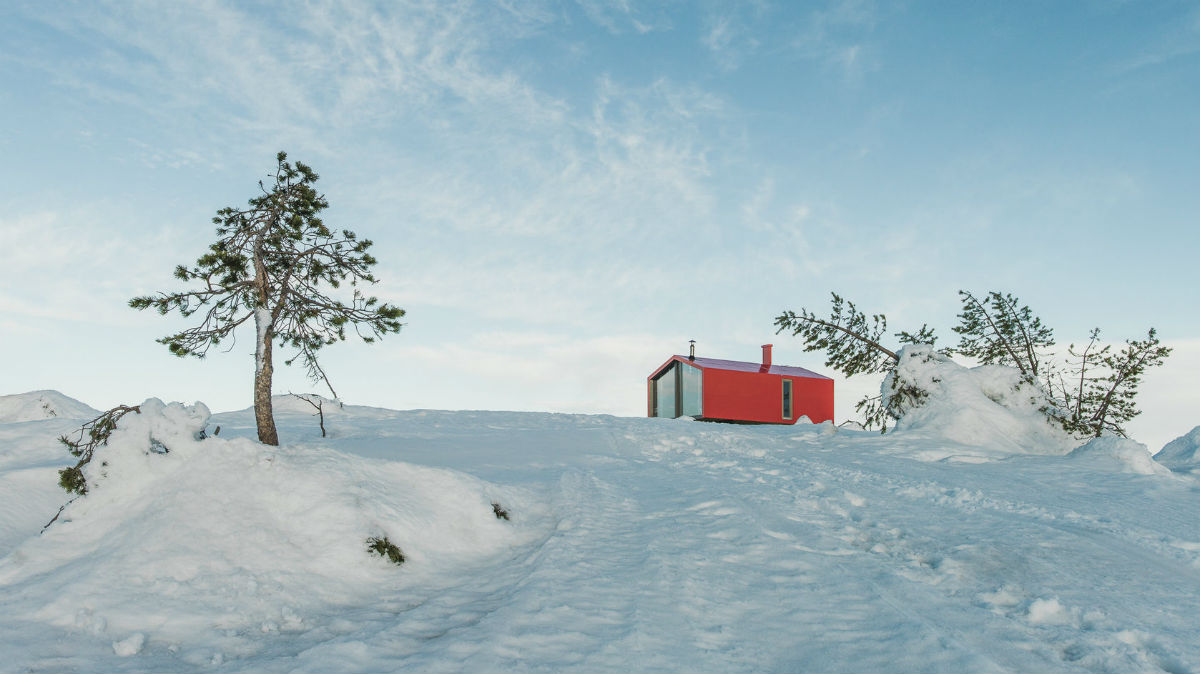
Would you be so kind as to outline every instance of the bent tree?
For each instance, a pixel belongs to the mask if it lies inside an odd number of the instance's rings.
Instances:
[[[278,438],[272,411],[273,344],[295,351],[285,364],[301,359],[312,382],[324,382],[334,396],[338,397],[316,357],[322,347],[345,339],[348,325],[366,342],[400,330],[404,310],[363,294],[358,285],[377,283],[370,270],[378,261],[367,252],[373,243],[348,230],[331,231],[318,216],[329,204],[313,187],[319,176],[303,162],[288,163],[285,152],[279,152],[271,184],[258,183],[261,194],[250,199],[247,208],[224,207],[213,219],[218,239],[191,267],[178,265],[173,276],[194,286],[184,291],[135,297],[128,303],[135,309],[155,308],[162,315],[176,309],[185,318],[201,312],[200,324],[159,339],[174,355],[204,357],[210,349],[235,336],[235,329],[252,320],[256,330],[254,404],[259,442],[277,446]],[[347,303],[331,295],[348,280],[352,291]]]
[[[938,349],[944,356],[963,355],[985,365],[1001,365],[1018,369],[1025,383],[1039,388],[1046,401],[1041,413],[1077,438],[1099,437],[1107,432],[1126,438],[1125,424],[1140,413],[1134,400],[1145,371],[1162,365],[1172,348],[1163,346],[1152,327],[1144,340],[1126,340],[1124,349],[1112,354],[1110,345],[1099,344],[1099,327],[1091,331],[1089,343],[1080,352],[1071,344],[1065,368],[1053,359],[1054,333],[1030,309],[1011,294],[992,291],[983,296],[959,290],[962,310],[953,329],[960,337],[958,347]],[[805,309],[782,312],[775,320],[777,333],[787,330],[804,340],[805,351],[824,351],[828,357],[825,364],[849,376],[864,373],[892,373],[900,361],[897,352],[883,345],[888,323],[884,314],[866,315],[834,292],[828,318]],[[913,388],[893,389],[886,402],[882,396],[864,398],[855,408],[864,414],[867,429],[877,424],[886,431],[888,419],[898,419],[904,405],[922,400],[922,392]],[[934,331],[924,324],[916,333],[898,332],[893,335],[901,344],[935,344]]]
[[[824,351],[827,355],[826,366],[834,368],[848,377],[864,373],[887,373],[892,371],[899,362],[898,353],[882,344],[888,331],[886,317],[881,314],[867,315],[858,309],[856,305],[832,292],[831,309],[828,318],[823,318],[803,307],[798,315],[793,311],[785,311],[776,318],[777,334],[786,330],[803,339],[805,351]],[[869,429],[877,425],[886,433],[888,419],[899,419],[896,403],[906,398],[921,398],[920,392],[913,390],[894,391],[889,404],[885,403],[882,395],[866,396],[856,404],[855,409],[863,415],[865,427]],[[933,330],[924,323],[916,333],[901,331],[892,334],[902,344],[932,344],[937,340]]]

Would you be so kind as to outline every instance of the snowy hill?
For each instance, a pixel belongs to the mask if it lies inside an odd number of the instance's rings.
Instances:
[[[1158,462],[1177,472],[1183,473],[1200,474],[1200,426],[1196,426],[1188,433],[1167,444],[1155,457]]]
[[[10,423],[58,418],[87,420],[96,417],[100,412],[81,402],[56,391],[44,390],[12,395],[0,395],[0,423]]]
[[[0,549],[0,658],[13,670],[660,671],[1199,671],[1200,481],[1146,464],[1136,443],[1097,443],[1067,455],[1010,454],[916,429],[886,435],[821,426],[749,427],[671,420],[529,413],[402,411],[347,406],[326,414],[327,439],[304,403],[279,411],[282,448],[255,444],[249,410],[211,416],[204,407],[146,403],[104,450],[109,465],[88,475],[93,492],[69,506],[43,536],[36,533],[66,499],[50,466],[71,463],[54,441],[64,421],[0,425],[0,521],[9,532]],[[387,535],[409,558],[399,568],[365,551],[365,538]],[[36,513],[15,505],[57,491],[57,499]],[[197,441],[194,431],[218,425],[221,435]],[[493,516],[493,501],[509,511],[507,522]],[[170,452],[148,453],[151,437]]]

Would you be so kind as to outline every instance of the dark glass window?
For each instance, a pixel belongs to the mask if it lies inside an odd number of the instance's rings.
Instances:
[[[792,380],[784,379],[782,382],[782,410],[784,419],[791,419],[793,416],[792,401]]]

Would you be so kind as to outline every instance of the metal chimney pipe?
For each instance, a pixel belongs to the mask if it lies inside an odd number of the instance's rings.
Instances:
[[[695,340],[689,340],[690,349],[689,356],[689,360],[694,361],[695,357]]]
[[[772,344],[764,344],[762,347],[762,368],[769,368],[772,363]]]

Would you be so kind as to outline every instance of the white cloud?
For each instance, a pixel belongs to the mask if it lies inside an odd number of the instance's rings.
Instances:
[[[1200,9],[1193,8],[1190,12],[1167,23],[1168,27],[1157,35],[1151,43],[1144,46],[1141,52],[1117,64],[1114,69],[1117,74],[1125,74],[1148,68],[1152,68],[1200,52]]]
[[[280,10],[218,2],[184,5],[83,5],[42,19],[96,49],[93,61],[55,66],[54,74],[87,98],[134,110],[158,134],[128,140],[146,165],[216,169],[227,175],[251,156],[270,157],[281,146],[340,182],[331,200],[355,230],[376,240],[382,283],[375,293],[408,309],[415,326],[430,311],[467,337],[436,343],[402,334],[389,348],[427,375],[477,366],[491,395],[474,400],[511,400],[525,408],[640,413],[644,360],[659,362],[665,334],[684,330],[713,344],[741,330],[746,343],[759,344],[773,317],[764,311],[760,326],[748,327],[742,306],[714,310],[695,299],[720,293],[724,304],[753,300],[746,293],[795,292],[786,281],[815,279],[841,261],[849,274],[868,264],[836,241],[837,213],[777,188],[765,170],[740,212],[749,233],[727,225],[738,220],[738,199],[715,189],[741,164],[744,130],[731,103],[699,87],[664,79],[639,82],[601,75],[568,100],[540,91],[519,71],[496,65],[493,52],[560,19],[542,5],[508,6],[428,1],[374,7],[356,3],[316,2]],[[78,248],[54,246],[69,235],[55,218],[41,243],[63,257],[51,268],[76,270],[46,282],[56,289],[33,299],[13,294],[6,305],[15,312],[55,311],[63,318],[91,291],[87,285],[107,269],[105,301],[123,306],[129,295],[157,289],[174,263],[189,261],[203,249],[194,234],[187,241],[197,248],[176,252],[182,241],[154,241],[155,255],[119,265],[120,256],[147,246],[115,232],[116,217],[77,238]],[[617,32],[669,27],[636,7],[620,3],[588,9]],[[728,49],[755,48],[736,17],[728,25]],[[430,391],[422,406],[465,405]],[[517,325],[535,331],[537,339],[513,337]],[[604,382],[599,391],[580,384],[585,375]],[[509,394],[514,377],[526,395]]]
[[[657,31],[663,31],[672,29],[672,22],[665,8],[655,3],[643,3],[627,0],[577,0],[577,3],[590,20],[614,34],[621,34],[631,31],[641,34]]]
[[[380,8],[353,2],[313,2],[280,10],[214,1],[185,5],[82,4],[67,12],[44,10],[39,19],[94,49],[89,58],[69,61],[46,59],[56,78],[92,100],[105,100],[149,116],[158,135],[128,140],[145,165],[183,168],[218,161],[240,167],[249,155],[270,156],[281,146],[321,170],[322,158],[370,157],[359,169],[362,183],[344,183],[333,204],[365,215],[378,240],[399,239],[379,274],[416,302],[464,308],[487,315],[558,317],[568,324],[608,303],[645,297],[648,284],[667,289],[673,280],[649,266],[657,250],[713,235],[715,199],[710,183],[727,104],[705,91],[663,80],[634,85],[601,76],[577,108],[534,88],[518,72],[496,66],[490,51],[559,19],[542,5],[497,7],[484,3],[404,2]],[[658,13],[623,3],[591,3],[589,13],[659,27]],[[393,153],[353,151],[344,129],[382,134]]]
[[[421,157],[398,157],[394,166],[356,190],[353,200],[404,220],[406,235],[389,256],[380,251],[400,294],[429,304],[462,308],[483,315],[519,316],[539,321],[558,320],[573,324],[606,304],[623,303],[637,307],[655,289],[661,291],[679,284],[678,276],[655,263],[664,251],[713,236],[715,199],[710,184],[712,142],[705,130],[721,123],[722,102],[704,92],[657,81],[643,87],[628,87],[602,77],[595,85],[593,103],[585,112],[542,117],[543,121],[481,131],[455,128],[461,138],[431,166]],[[480,162],[476,147],[488,147],[487,161]]]
[[[116,104],[154,119],[157,126],[182,130],[195,146],[176,151],[183,154],[213,147],[225,148],[233,137],[258,143],[272,150],[280,137],[333,154],[342,129],[382,124],[398,118],[417,117],[458,105],[486,105],[498,102],[525,115],[553,109],[550,105],[528,104],[533,93],[512,73],[491,72],[481,64],[480,54],[495,41],[520,34],[538,21],[536,13],[503,11],[481,15],[488,5],[434,2],[391,3],[382,11],[357,2],[314,2],[278,8],[212,1],[183,4],[94,3],[63,9],[35,6],[36,19],[92,48],[82,57],[71,59],[24,56],[27,65],[46,63],[54,79],[94,100]]]
[[[700,42],[709,51],[718,67],[727,72],[735,70],[749,57],[764,47],[758,35],[764,34],[763,23],[770,20],[771,10],[768,3],[756,1],[744,2],[719,2],[713,11],[706,13],[702,20]]]
[[[867,72],[877,69],[878,65],[868,38],[879,21],[877,8],[871,0],[833,0],[822,8],[812,11],[791,42],[791,47],[802,56],[838,70],[852,81]]]
[[[115,217],[120,208],[100,212],[89,209],[59,212],[39,211],[0,218],[0,310],[7,316],[114,324],[129,322],[132,318],[122,311],[140,279],[155,278],[166,279],[170,271],[161,261],[130,254],[150,247],[169,255],[175,250],[165,230],[150,236],[131,236],[109,226],[108,217]]]

